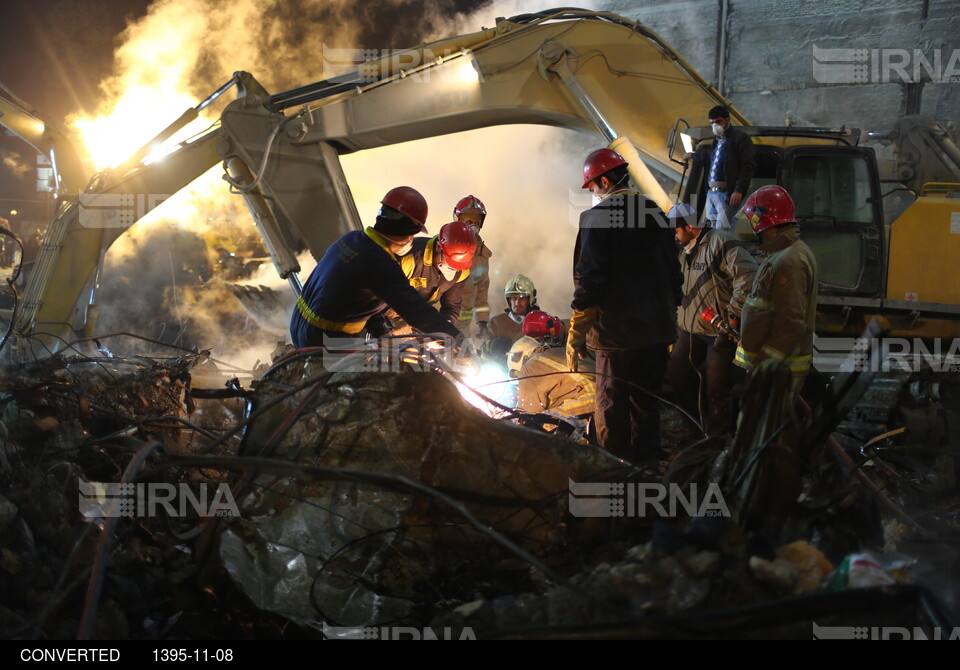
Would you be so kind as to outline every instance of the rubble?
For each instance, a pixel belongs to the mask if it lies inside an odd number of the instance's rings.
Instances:
[[[466,405],[452,383],[439,374],[325,371],[321,354],[294,359],[260,380],[253,406],[254,413],[289,389],[303,388],[305,393],[290,396],[252,421],[240,454],[273,458],[317,468],[343,468],[354,474],[352,481],[318,481],[306,473],[292,477],[258,476],[253,482],[254,491],[242,502],[240,518],[231,520],[221,539],[221,555],[230,572],[256,604],[307,625],[320,621],[345,626],[371,626],[380,621],[408,620],[430,603],[468,598],[481,591],[531,586],[525,558],[502,540],[507,539],[546,562],[613,532],[606,520],[574,518],[567,513],[568,481],[605,481],[623,465],[597,447],[587,447],[490,418]],[[426,497],[408,481],[443,493]],[[501,537],[480,532],[488,526]],[[473,519],[450,501],[461,503]]]
[[[601,450],[487,415],[465,403],[445,375],[413,366],[387,372],[359,364],[326,369],[320,352],[289,353],[252,382],[240,382],[203,352],[171,358],[115,355],[105,350],[7,368],[0,378],[0,633],[7,638],[239,638],[342,637],[357,627],[394,626],[471,631],[477,637],[602,638],[811,637],[831,626],[951,626],[960,611],[957,571],[960,510],[952,435],[933,426],[936,418],[951,422],[953,377],[941,377],[902,400],[907,431],[887,431],[853,447],[857,435],[844,437],[845,457],[914,522],[885,506],[832,449],[809,443],[810,431],[831,431],[816,412],[804,419],[785,401],[778,371],[757,375],[755,390],[767,400],[745,414],[736,440],[698,442],[676,455],[664,482],[720,481],[732,517],[630,518],[613,514],[575,517],[570,508],[572,482],[652,484],[649,473],[633,471]],[[227,485],[237,501],[238,516],[84,518],[78,505],[81,482]]]

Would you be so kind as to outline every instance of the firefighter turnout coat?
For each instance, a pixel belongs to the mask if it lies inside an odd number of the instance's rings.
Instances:
[[[457,271],[452,280],[447,280],[436,266],[438,235],[431,238],[414,237],[412,251],[400,258],[401,268],[416,292],[430,304],[437,306],[441,315],[452,324],[458,325],[465,282],[472,275],[470,270]]]
[[[761,245],[759,249],[768,255],[757,271],[752,290],[743,307],[741,323],[741,341],[736,354],[736,363],[750,371],[769,357],[784,362],[794,375],[795,389],[800,385],[811,367],[818,288],[817,265],[812,252],[800,238],[799,225],[788,223],[779,236]]]

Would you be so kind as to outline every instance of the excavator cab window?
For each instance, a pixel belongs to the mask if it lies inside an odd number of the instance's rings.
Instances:
[[[798,156],[793,165],[791,192],[795,202],[798,220],[838,220],[854,223],[871,223],[873,216],[870,183],[867,162],[861,158],[846,156],[825,157],[821,156]]]
[[[846,147],[807,147],[787,149],[783,185],[794,199],[797,220],[801,225],[803,238],[817,257],[821,287],[828,294],[876,297],[882,286],[882,246],[883,234],[878,181],[873,154],[869,149]]]

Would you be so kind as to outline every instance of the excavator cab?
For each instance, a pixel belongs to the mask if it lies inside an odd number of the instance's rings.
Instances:
[[[803,238],[814,253],[818,263],[821,292],[825,296],[871,298],[882,297],[884,290],[884,232],[879,179],[873,150],[868,148],[827,146],[800,146],[786,149],[781,183],[794,198],[797,220],[801,224]]]
[[[858,131],[847,129],[834,130],[817,128],[776,128],[747,126],[742,129],[753,137],[755,146],[757,166],[748,192],[773,184],[783,186],[795,200],[798,221],[802,226],[804,239],[816,256],[819,265],[820,295],[828,299],[880,298],[884,291],[884,227],[876,160],[872,150],[853,146],[860,135]],[[712,133],[708,127],[689,128],[684,134],[696,140],[695,152],[699,159],[692,161],[682,195],[683,201],[694,205],[701,217],[705,208],[707,184],[706,166],[713,148]],[[744,240],[754,240],[752,230],[741,213],[734,218],[734,234]]]

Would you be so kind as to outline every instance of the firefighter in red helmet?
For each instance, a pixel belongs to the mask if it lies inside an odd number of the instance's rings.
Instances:
[[[477,247],[477,238],[472,225],[456,221],[443,225],[436,237],[414,237],[412,251],[401,258],[401,267],[414,290],[431,305],[437,305],[441,316],[454,325],[458,325],[464,286],[470,275],[470,270]],[[402,324],[398,323],[398,318],[392,311],[387,313],[394,324],[393,334],[406,334]]]
[[[816,261],[810,249],[800,238],[800,230],[795,217],[793,200],[785,190],[778,186],[764,186],[752,194],[744,204],[743,212],[760,241],[760,250],[768,254],[756,273],[752,289],[744,304],[741,320],[741,340],[736,353],[736,363],[750,372],[766,359],[779,360],[789,367],[793,376],[793,392],[798,394],[811,367],[818,285],[818,274]]]
[[[464,285],[459,327],[466,333],[472,320],[476,319],[481,337],[487,335],[487,328],[490,317],[490,310],[488,297],[489,287],[489,262],[492,252],[480,235],[487,213],[484,203],[472,194],[459,199],[453,210],[454,219],[474,227],[478,242],[469,277]]]
[[[660,455],[660,419],[656,394],[660,391],[667,366],[668,348],[676,338],[676,310],[681,298],[681,278],[673,232],[658,205],[630,188],[626,161],[615,151],[600,148],[587,156],[583,166],[583,186],[600,202],[581,214],[574,253],[572,317],[566,347],[567,364],[571,371],[577,371],[588,347],[595,352],[597,377],[595,419],[598,443],[613,454],[637,465],[657,466]]]

